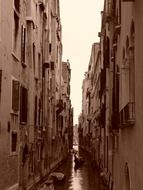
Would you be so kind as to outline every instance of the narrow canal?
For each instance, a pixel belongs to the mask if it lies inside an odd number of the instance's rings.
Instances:
[[[102,186],[101,180],[99,176],[99,172],[92,168],[91,165],[89,158],[87,155],[88,154],[83,153],[83,151],[79,151],[79,156],[81,156],[85,159],[85,163],[80,168],[76,169],[75,170],[74,157],[75,156],[71,155],[69,157],[56,171],[64,173],[66,177],[64,182],[55,185],[55,190],[105,190],[103,184]]]

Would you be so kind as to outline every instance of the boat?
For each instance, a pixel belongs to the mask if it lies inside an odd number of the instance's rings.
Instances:
[[[76,155],[78,154],[74,154],[74,160],[76,169],[77,168],[83,165],[84,161],[85,162],[83,158],[78,156]]]
[[[63,173],[59,172],[52,172],[49,177],[52,179],[53,179],[54,183],[59,182],[63,182],[65,179],[65,175]]]

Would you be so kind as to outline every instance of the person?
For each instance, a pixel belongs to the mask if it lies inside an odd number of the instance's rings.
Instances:
[[[74,155],[74,161],[76,165],[80,165],[80,161],[77,155],[77,151]]]

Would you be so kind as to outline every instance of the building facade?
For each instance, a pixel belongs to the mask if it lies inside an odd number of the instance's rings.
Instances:
[[[92,155],[95,151],[99,151],[99,156],[95,158],[98,166],[101,170],[101,174],[104,183],[109,190],[117,190],[122,189],[127,190],[138,189],[142,189],[143,183],[141,179],[142,177],[142,131],[142,87],[141,83],[142,69],[141,63],[142,61],[142,42],[143,38],[141,34],[142,32],[142,11],[143,5],[142,1],[124,0],[119,0],[115,1],[111,0],[105,0],[104,5],[104,9],[101,14],[102,15],[101,32],[99,33],[100,41],[100,72],[99,76],[100,80],[99,89],[99,97],[97,98],[100,103],[99,110],[99,122],[96,122],[100,132],[96,131],[95,136],[99,135],[99,150],[96,145],[96,144],[93,145],[94,149],[91,150],[92,145],[87,149]],[[94,83],[93,88],[90,83],[83,87],[83,103],[84,107],[80,116],[79,123],[79,141],[82,141],[83,132],[88,124],[84,121],[85,113],[87,110],[86,103],[87,99],[85,98],[84,93],[88,89],[90,89],[90,95],[94,88],[98,89]],[[92,96],[88,96],[88,104],[92,100]],[[91,124],[90,128],[93,128],[94,124],[91,118]],[[90,71],[89,69],[86,76],[90,75]],[[97,76],[95,70],[93,76]],[[91,67],[90,62],[88,67]]]
[[[0,189],[27,189],[40,180],[52,170],[67,154],[69,150],[69,145],[66,150],[62,143],[59,126],[59,120],[57,120],[57,113],[59,114],[64,110],[65,110],[63,101],[61,101],[62,97],[62,38],[61,40],[62,29],[60,19],[60,14],[59,1],[41,0],[16,0],[8,1],[0,1],[0,143],[1,147],[0,152],[0,177]],[[67,108],[64,112],[64,116],[67,120],[65,124],[61,123],[65,128],[72,129],[73,121],[73,113],[70,100],[70,92],[65,91],[65,96],[68,96],[67,104]],[[68,129],[66,134],[67,142],[70,134]],[[70,85],[70,77],[67,82],[67,85]],[[64,155],[59,151],[66,151]],[[59,149],[63,146],[63,150]]]
[[[80,116],[79,117],[79,145],[83,148],[90,152],[93,163],[95,166],[97,163],[97,157],[99,157],[99,153],[100,147],[99,140],[100,132],[99,123],[100,103],[99,98],[100,78],[100,73],[101,67],[100,60],[101,62],[100,48],[100,44],[95,42],[92,46],[90,59],[89,63],[88,72],[85,73],[85,80],[84,78],[83,83],[82,90],[83,88],[82,99],[82,112]]]

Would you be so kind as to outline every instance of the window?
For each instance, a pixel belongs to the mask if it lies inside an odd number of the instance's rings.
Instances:
[[[41,59],[41,55],[42,54],[38,53],[38,76],[40,79],[40,71]]]
[[[54,70],[54,63],[55,62],[51,61],[51,70]]]
[[[16,10],[19,14],[20,10],[20,0],[14,0],[14,4],[15,12]]]
[[[26,45],[25,47],[26,37],[26,30],[24,26],[22,24],[21,31],[21,61],[22,65],[25,65],[25,51]]]
[[[26,88],[22,86],[21,85],[20,94],[20,122],[23,123],[27,122],[27,113],[28,109],[27,111],[28,96],[28,92]]]
[[[15,80],[12,80],[12,110],[16,112],[17,111],[19,110],[19,81]]]
[[[49,43],[49,53],[53,52],[52,51],[52,45],[53,44]]]
[[[38,124],[40,127],[41,123],[41,100],[39,99],[38,112]]]
[[[40,161],[41,155],[41,143],[38,143],[37,146],[37,161]]]
[[[129,88],[130,98],[130,102],[135,102],[135,52],[134,48],[135,38],[135,30],[134,23],[132,20],[131,27],[130,32],[131,30],[130,36],[130,40],[129,55]]]
[[[13,131],[12,130],[11,137],[11,150],[12,154],[14,152],[16,152],[17,148],[17,132]]]
[[[19,17],[14,10],[14,28],[13,41],[13,50],[15,54],[17,51],[17,47],[18,49],[17,45],[18,46],[17,42],[18,44],[18,39],[19,25]]]
[[[34,75],[35,73],[35,44],[33,42],[33,63]]]
[[[36,127],[37,121],[37,96],[35,96],[35,103],[34,116],[34,124]]]

